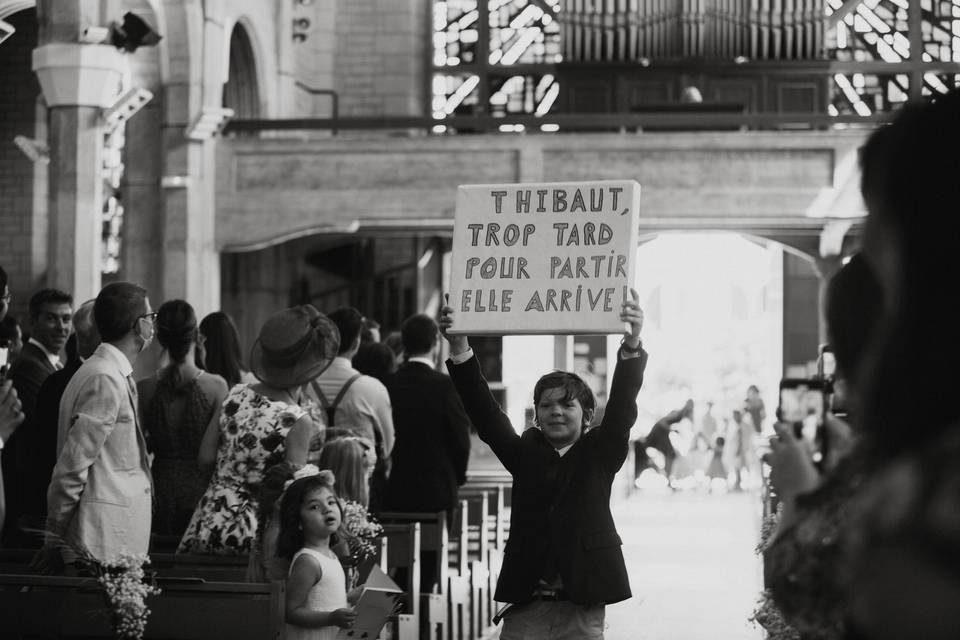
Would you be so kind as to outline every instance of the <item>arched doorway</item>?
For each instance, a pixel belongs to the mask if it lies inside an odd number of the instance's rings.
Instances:
[[[223,88],[222,104],[226,108],[232,109],[235,118],[248,119],[255,119],[260,117],[260,96],[256,63],[252,42],[246,29],[243,25],[238,23],[232,30],[230,38],[228,79]]]

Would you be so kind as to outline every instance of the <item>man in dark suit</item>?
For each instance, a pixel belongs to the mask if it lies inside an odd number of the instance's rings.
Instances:
[[[392,468],[385,499],[386,510],[424,512],[446,510],[451,513],[456,504],[458,487],[465,482],[470,448],[470,422],[449,377],[435,370],[436,357],[439,349],[439,331],[435,319],[423,314],[417,314],[407,319],[400,328],[407,361],[386,381],[392,405],[396,442],[391,456]]]
[[[24,516],[38,512],[41,508],[35,496],[27,490],[25,482],[35,465],[38,448],[36,422],[36,408],[39,389],[48,376],[63,367],[59,358],[72,329],[72,297],[67,293],[54,289],[42,289],[32,296],[29,303],[30,338],[11,367],[10,376],[27,418],[4,448],[2,462],[7,505],[7,517],[3,532],[2,542],[5,547],[37,547],[41,541],[37,536],[22,530]]]
[[[35,414],[35,461],[26,480],[31,498],[30,505],[39,505],[39,510],[27,516],[36,520],[42,529],[47,509],[46,493],[57,458],[58,425],[60,401],[70,380],[85,360],[91,357],[101,342],[93,317],[94,300],[89,300],[81,305],[73,315],[74,332],[66,345],[67,362],[64,368],[51,374],[42,384],[38,393]]]
[[[609,506],[612,484],[628,453],[630,431],[637,417],[636,397],[641,387],[647,356],[639,340],[644,315],[637,304],[638,295],[633,291],[631,300],[625,302],[619,319],[630,324],[619,349],[608,402],[600,426],[589,428],[596,406],[590,387],[577,375],[556,370],[541,377],[534,389],[536,425],[519,436],[489,390],[465,335],[446,335],[451,347],[448,363],[451,378],[481,439],[487,443],[513,477],[510,532],[494,599],[508,604],[496,616],[504,620],[500,638],[548,639],[603,638],[606,605],[632,597],[618,535]],[[440,325],[444,332],[453,326],[454,308],[443,307]]]

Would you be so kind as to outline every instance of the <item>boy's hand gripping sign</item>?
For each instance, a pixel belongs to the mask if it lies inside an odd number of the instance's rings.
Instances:
[[[455,310],[456,322],[451,334],[605,334],[623,332],[624,326],[619,317],[621,306],[633,286],[638,232],[640,185],[632,180],[573,183],[544,183],[459,186],[457,194],[452,253],[450,305]]]

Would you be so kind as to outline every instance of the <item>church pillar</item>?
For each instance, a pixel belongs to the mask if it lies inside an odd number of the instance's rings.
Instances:
[[[33,65],[49,110],[49,220],[47,285],[65,290],[81,301],[96,296],[101,284],[101,247],[103,196],[103,152],[105,131],[100,114],[119,94],[127,67],[127,60],[112,46],[63,42],[42,42],[44,31],[41,27],[41,44],[33,53]],[[57,31],[47,28],[47,34]]]

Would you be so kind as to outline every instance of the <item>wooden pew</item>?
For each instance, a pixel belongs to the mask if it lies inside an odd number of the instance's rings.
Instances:
[[[448,598],[450,571],[448,562],[449,548],[449,535],[447,525],[447,511],[421,513],[415,512],[382,512],[377,515],[381,523],[402,524],[419,523],[421,528],[421,637],[433,640],[445,640],[447,635],[448,615]]]
[[[469,578],[469,603],[466,624],[467,631],[464,636],[465,640],[477,640],[485,631],[490,619],[489,606],[485,605],[489,591],[489,573],[487,566],[490,538],[487,525],[489,508],[489,498],[486,490],[462,498],[459,503],[458,513],[455,513],[454,524],[455,531],[450,544],[456,547],[454,551],[455,565],[461,576]]]
[[[453,515],[447,564],[451,568],[448,580],[449,587],[447,596],[448,632],[448,640],[466,640],[470,638],[471,618],[471,576],[467,552],[468,508],[467,500],[459,501]]]
[[[176,578],[159,578],[157,582],[162,591],[161,595],[148,598],[147,603],[151,611],[145,633],[146,639],[185,640],[217,639],[230,640],[280,640],[285,636],[284,617],[285,584],[281,581],[266,583],[207,582],[200,579]],[[3,633],[11,636],[73,638],[112,637],[108,619],[96,613],[106,607],[103,593],[95,579],[53,576],[0,574],[0,609],[3,613]]]
[[[400,585],[405,594],[403,612],[397,616],[394,625],[392,638],[399,640],[417,640],[420,636],[420,556],[421,534],[420,522],[404,524],[383,524],[383,536],[386,541],[386,556],[388,569],[405,568],[406,579]]]
[[[223,556],[190,554],[154,553],[149,556],[151,561],[145,570],[155,572],[158,578],[194,578],[209,582],[245,582],[248,563],[248,556]],[[29,549],[0,549],[0,573],[28,575],[36,573],[28,567],[36,551]]]
[[[504,503],[504,486],[498,485],[492,488],[461,487],[460,497],[476,499],[479,505],[478,514],[467,520],[477,524],[470,524],[471,550],[476,543],[483,566],[483,571],[480,577],[484,577],[479,590],[478,624],[477,631],[482,636],[486,634],[492,626],[492,619],[496,606],[493,596],[502,563],[502,555],[505,544],[507,527]],[[484,538],[480,538],[480,527],[484,528]],[[477,537],[477,543],[473,542],[473,537]]]

